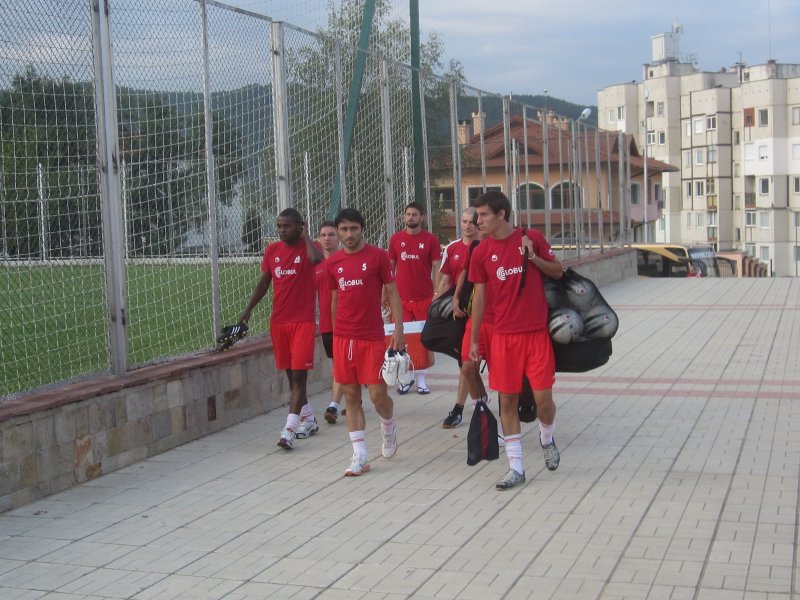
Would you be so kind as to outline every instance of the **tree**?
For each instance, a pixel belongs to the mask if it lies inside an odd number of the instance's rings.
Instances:
[[[51,256],[101,255],[102,249],[96,162],[96,117],[92,83],[46,77],[31,67],[13,77],[10,87],[0,91],[0,162],[2,185],[4,251],[14,256],[45,256],[44,242]],[[118,129],[127,215],[128,250],[139,255],[160,255],[174,250],[178,239],[205,214],[206,171],[202,97],[196,94],[167,94],[119,88],[117,92]],[[224,203],[242,169],[240,152],[230,125],[219,111],[214,111],[214,146],[219,196]],[[46,234],[40,231],[40,217],[45,223]],[[158,234],[166,230],[169,236]]]

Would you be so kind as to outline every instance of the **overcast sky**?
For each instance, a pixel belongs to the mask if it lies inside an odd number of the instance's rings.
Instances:
[[[438,31],[443,39],[447,57],[460,59],[471,86],[496,93],[539,94],[546,88],[550,95],[578,103],[595,104],[597,91],[607,85],[641,79],[643,64],[651,60],[651,35],[670,31],[674,21],[683,25],[680,53],[698,55],[700,69],[713,71],[732,66],[741,58],[746,64],[761,64],[771,57],[783,63],[800,63],[800,43],[797,32],[800,27],[800,0],[673,0],[669,3],[649,0],[420,0],[421,32]],[[315,29],[314,21],[324,22],[326,3],[322,0],[222,0]],[[392,0],[394,12],[407,20],[408,0]]]
[[[713,71],[736,64],[740,55],[746,64],[762,64],[770,57],[784,63],[800,63],[800,0],[673,0],[669,3],[650,0],[562,0],[555,2],[526,0],[421,0],[420,10],[422,31],[436,30],[442,35],[447,55],[461,61],[471,84],[484,90],[505,93],[541,93],[546,88],[550,95],[578,103],[595,104],[597,91],[607,85],[642,79],[642,64],[651,61],[651,35],[669,31],[676,20],[684,27],[679,51],[698,54],[700,69]]]

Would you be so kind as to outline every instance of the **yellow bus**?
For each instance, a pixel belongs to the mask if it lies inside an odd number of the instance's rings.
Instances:
[[[630,245],[637,250],[637,271],[640,276],[653,277],[688,277],[692,266],[699,277],[723,277],[736,276],[735,262],[717,257],[713,247],[705,245],[692,245],[676,243],[662,244],[636,244]]]

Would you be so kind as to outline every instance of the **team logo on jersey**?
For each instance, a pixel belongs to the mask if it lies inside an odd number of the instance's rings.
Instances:
[[[415,254],[411,254],[404,251],[403,251],[400,256],[401,260],[405,261],[406,260],[420,260],[420,256]]]
[[[419,243],[419,249],[424,249],[425,245],[424,243]]]
[[[337,271],[338,275],[339,274],[343,273],[344,269],[341,267],[339,267]]]
[[[453,259],[454,261],[458,261],[459,259],[459,255],[457,254],[455,255],[454,255]]]
[[[515,267],[508,269],[502,266],[497,269],[496,274],[497,278],[501,281],[506,281],[507,277],[512,275],[521,274],[523,269],[522,266]]]
[[[493,262],[497,262],[498,260],[498,256],[496,255],[492,255],[491,257],[491,261]]]
[[[294,261],[295,264],[300,264],[301,262],[301,257],[299,256],[297,256]]]
[[[342,277],[338,279],[338,285],[340,290],[344,291],[346,288],[356,286],[363,286],[363,279],[352,279],[348,280]]]
[[[279,263],[280,261],[280,257],[276,257],[275,259],[275,263]]]
[[[296,275],[297,273],[296,269],[283,269],[279,267],[276,267],[274,273],[275,273],[275,277],[279,279],[283,276]]]
[[[405,242],[401,242],[401,247],[405,248],[406,245]]]

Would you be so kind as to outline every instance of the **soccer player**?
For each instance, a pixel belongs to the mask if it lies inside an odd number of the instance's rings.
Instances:
[[[452,299],[454,318],[462,318],[469,317],[460,305],[460,296],[465,277],[465,271],[473,242],[480,241],[480,232],[476,224],[474,207],[467,207],[461,214],[461,223],[462,237],[447,246],[443,254],[440,280],[436,295],[441,295],[455,285],[456,288]],[[465,332],[465,343],[462,347],[462,352],[457,396],[455,405],[443,422],[442,427],[449,430],[460,425],[463,417],[463,410],[468,392],[476,402],[478,398],[486,399],[486,392],[480,379],[475,374],[475,364],[469,357],[469,334]],[[468,320],[466,332],[472,324]]]
[[[315,330],[315,265],[323,259],[323,254],[312,242],[307,233],[305,225],[299,212],[293,208],[287,208],[277,216],[278,241],[268,245],[265,249],[261,267],[262,274],[239,321],[248,323],[252,311],[269,290],[270,284],[274,286],[273,306],[270,321],[270,330],[277,369],[286,371],[291,391],[290,409],[278,445],[286,449],[292,449],[296,437],[305,438],[316,433],[319,429],[307,396],[307,373],[313,366]]]
[[[316,265],[316,278],[319,312],[319,327],[324,349],[328,358],[333,359],[333,325],[331,307],[332,290],[326,270],[327,259],[339,249],[339,242],[336,227],[333,221],[324,221],[319,228],[317,240],[322,250],[324,259]],[[339,414],[339,406],[342,396],[340,385],[334,379],[332,387],[332,399],[324,414],[325,420],[331,424],[336,424]]]
[[[370,470],[365,439],[366,422],[361,402],[361,385],[367,385],[370,397],[381,420],[382,454],[385,458],[392,458],[397,450],[396,426],[393,415],[393,403],[381,374],[386,346],[381,308],[382,293],[384,289],[396,323],[390,346],[395,350],[405,349],[401,303],[396,289],[388,256],[384,250],[365,243],[363,237],[365,223],[360,211],[346,207],[336,216],[335,223],[342,249],[327,260],[327,271],[332,287],[333,317],[333,365],[334,379],[340,384],[346,403],[346,420],[354,454],[344,476],[359,476]]]
[[[425,213],[424,207],[415,201],[406,206],[404,214],[405,228],[391,236],[389,244],[389,256],[397,281],[397,289],[402,302],[403,319],[407,321],[426,321],[428,309],[433,300],[434,292],[439,286],[439,271],[441,263],[441,250],[438,239],[435,235],[422,229]],[[429,394],[430,390],[425,382],[426,370],[415,370],[412,383],[398,385],[398,394],[407,394],[415,381],[418,394]],[[430,361],[432,365],[433,354],[429,352]],[[432,270],[435,281],[432,281]]]
[[[518,397],[522,387],[523,374],[527,376],[533,390],[540,427],[540,440],[547,468],[552,471],[559,466],[560,456],[553,437],[556,409],[552,394],[555,377],[555,361],[547,326],[548,310],[543,287],[543,275],[560,280],[563,269],[550,246],[541,234],[534,230],[523,231],[510,225],[511,206],[506,196],[500,192],[490,191],[480,196],[475,203],[479,228],[489,236],[475,249],[470,263],[469,278],[475,285],[472,307],[471,358],[476,361],[480,359],[479,334],[487,302],[487,288],[491,288],[495,315],[495,325],[491,343],[490,387],[499,392],[501,421],[504,430],[506,455],[509,461],[509,471],[496,484],[497,490],[506,490],[525,482],[518,410]]]

